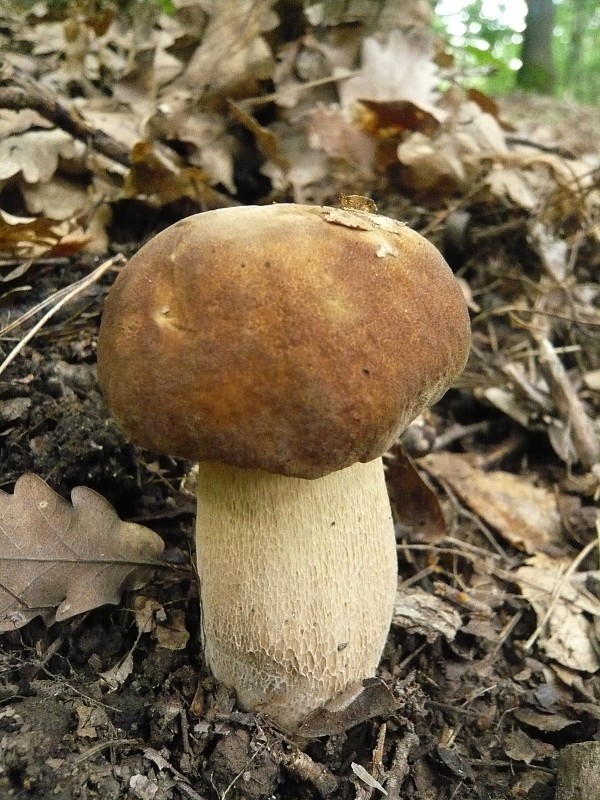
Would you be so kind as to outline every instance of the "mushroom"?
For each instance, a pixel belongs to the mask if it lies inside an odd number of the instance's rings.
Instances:
[[[265,207],[238,207],[206,212],[184,219],[155,236],[123,268],[107,298],[98,343],[98,376],[107,404],[123,430],[141,447],[198,461],[197,556],[205,659],[215,678],[235,690],[241,707],[267,713],[281,728],[292,731],[305,717],[343,691],[375,673],[389,631],[397,582],[395,539],[381,456],[422,409],[439,399],[464,368],[470,342],[468,313],[459,284],[435,247],[401,223],[364,211],[282,204]]]

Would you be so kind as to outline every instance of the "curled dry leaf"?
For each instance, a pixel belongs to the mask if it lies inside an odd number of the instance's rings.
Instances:
[[[60,158],[73,158],[77,149],[70,135],[59,129],[52,130],[30,130],[14,136],[7,136],[0,144],[0,180],[5,180],[21,173],[25,182],[30,184],[47,182],[52,178],[58,166]]]
[[[124,589],[138,588],[148,580],[153,568],[160,566],[163,543],[159,536],[143,526],[122,521],[108,502],[100,495],[87,487],[75,487],[71,494],[72,505],[58,495],[38,476],[26,473],[17,481],[13,496],[0,491],[0,631],[4,632],[21,627],[38,615],[53,621],[60,621],[108,603],[117,604]]]
[[[436,544],[446,536],[448,527],[436,493],[418,471],[409,457],[405,454],[400,446],[395,445],[392,450],[391,457],[386,460],[386,480],[395,517],[400,526],[411,529],[413,536],[420,540]]]

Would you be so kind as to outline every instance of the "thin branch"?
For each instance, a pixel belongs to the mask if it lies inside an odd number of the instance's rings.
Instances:
[[[61,297],[49,310],[28,332],[18,343],[12,350],[0,365],[0,375],[4,372],[9,365],[17,356],[25,346],[39,331],[48,321],[52,316],[77,295],[99,280],[100,277],[115,265],[123,263],[123,255],[118,255],[104,262],[91,273],[73,284],[68,292]]]
[[[0,73],[0,107],[18,111],[29,109],[34,111],[92,149],[127,168],[131,166],[130,152],[128,147],[102,131],[92,126],[73,108],[69,108],[61,102],[54,93],[26,76],[17,74],[15,70],[4,67]]]

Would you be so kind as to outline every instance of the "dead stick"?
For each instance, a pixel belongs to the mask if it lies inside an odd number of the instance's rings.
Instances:
[[[279,763],[295,776],[312,784],[323,798],[327,798],[341,786],[341,779],[328,770],[325,766],[312,760],[306,753],[294,746],[286,746],[276,743],[270,749],[271,754],[276,758]]]
[[[403,782],[410,772],[409,762],[408,760],[411,749],[414,749],[419,743],[419,737],[413,732],[409,731],[397,742],[393,760],[390,768],[387,773],[387,779],[385,785],[386,790],[388,794],[388,800],[399,800]]]
[[[95,128],[84,119],[76,109],[69,109],[49,90],[40,86],[28,77],[16,74],[15,70],[6,69],[0,70],[0,107],[18,111],[28,109],[33,110],[52,123],[92,149],[128,169],[132,168],[132,160],[128,147],[101,130]],[[203,189],[199,196],[207,208],[218,208],[238,205],[238,202],[207,184],[203,184]],[[180,170],[178,157],[171,153],[167,147],[161,147],[156,141],[154,145],[167,166],[174,171]]]
[[[570,433],[572,442],[580,462],[585,469],[589,469],[600,460],[600,441],[595,431],[594,426],[574,388],[564,367],[550,341],[544,337],[537,337],[540,353],[539,366],[547,381],[559,415]]]
[[[67,108],[52,92],[25,76],[16,75],[14,71],[5,69],[0,74],[0,107],[18,111],[29,109],[34,110],[46,119],[96,151],[127,168],[131,166],[129,148],[102,131],[91,126],[76,110]]]

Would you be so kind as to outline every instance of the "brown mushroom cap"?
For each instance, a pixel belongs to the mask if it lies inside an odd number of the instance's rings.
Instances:
[[[98,343],[98,378],[110,409],[126,433],[142,447],[199,461],[213,461],[311,479],[382,455],[402,430],[424,408],[437,400],[464,368],[470,344],[469,318],[461,289],[439,252],[419,234],[388,218],[359,211],[283,204],[264,207],[242,207],[206,212],[182,220],[150,240],[123,268],[107,298]]]

